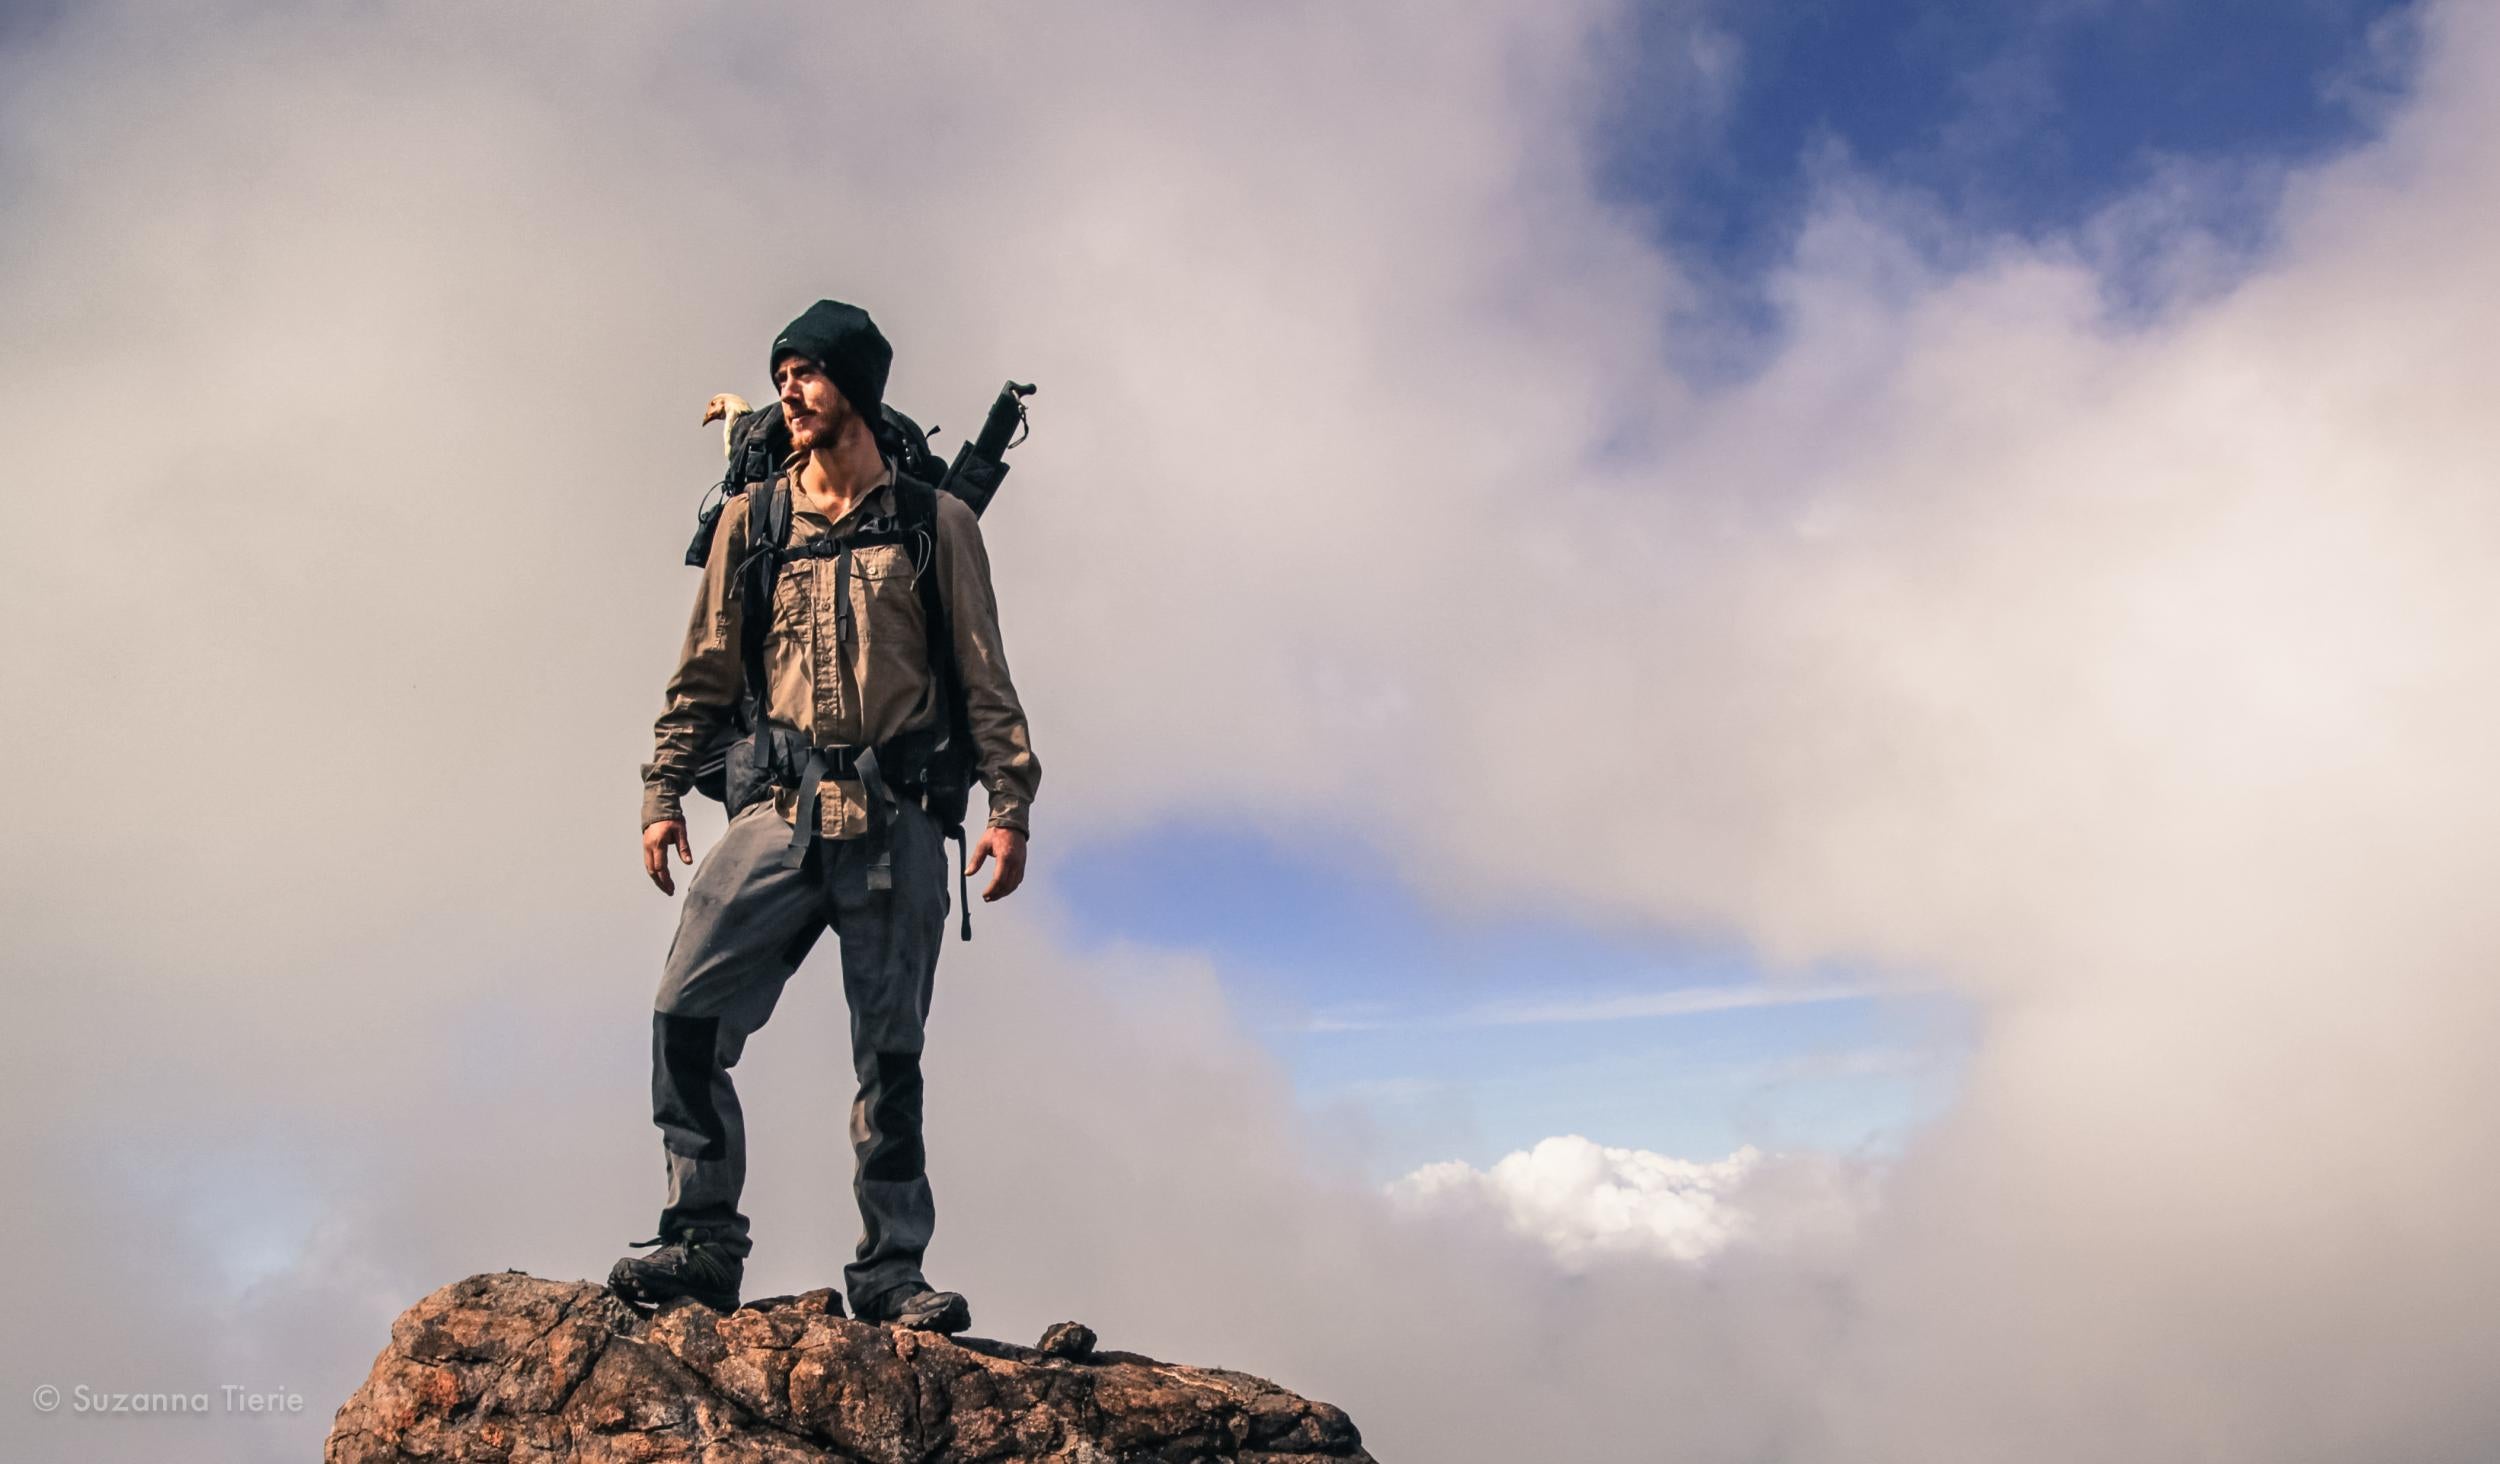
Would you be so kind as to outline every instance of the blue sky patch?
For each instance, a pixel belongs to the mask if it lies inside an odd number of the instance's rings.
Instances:
[[[2361,143],[2412,69],[2414,0],[2226,0],[2219,4],[2143,0],[1796,0],[1776,5],[1713,4],[1698,23],[1689,12],[1640,10],[1629,23],[1609,104],[1600,109],[1591,139],[1601,191],[1638,214],[1703,286],[1705,303],[1680,336],[1684,365],[1702,375],[1741,375],[1774,349],[1778,320],[1765,280],[1787,258],[1819,176],[1833,167],[1925,201],[1962,237],[2068,235],[2170,166],[2192,165],[2208,183],[2187,200],[2192,224],[2250,258],[2261,250],[2278,170]],[[2114,259],[2113,303],[2123,309],[2158,304],[2159,279]]]
[[[1080,946],[1126,942],[1205,954],[1234,1004],[1286,1066],[1306,1107],[1361,1129],[1371,1164],[1384,1178],[1434,1160],[1460,1158],[1481,1164],[1560,1132],[1700,1159],[1744,1145],[1883,1151],[1947,1100],[1969,1035],[1960,1004],[1939,996],[1880,992],[1867,973],[1834,969],[1767,980],[1741,948],[1652,928],[1598,928],[1553,917],[1490,916],[1435,907],[1392,876],[1385,861],[1333,846],[1307,852],[1235,829],[1173,825],[1063,849],[1051,872]]]

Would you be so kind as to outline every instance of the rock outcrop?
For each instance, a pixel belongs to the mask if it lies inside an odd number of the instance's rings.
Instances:
[[[1123,1352],[1094,1350],[1090,1330],[1065,1322],[1046,1333],[1052,1351],[898,1330],[844,1319],[830,1290],[753,1302],[728,1315],[678,1301],[647,1317],[598,1286],[506,1273],[474,1276],[433,1293],[400,1317],[367,1382],[339,1410],[325,1449],[326,1463],[617,1464],[630,1460],[720,1464],[1184,1464],[1220,1460],[1265,1464],[1371,1461],[1346,1414],[1238,1372],[1171,1365]]]

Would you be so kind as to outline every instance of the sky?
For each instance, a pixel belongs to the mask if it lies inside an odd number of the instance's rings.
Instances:
[[[1656,319],[1663,357],[1697,387],[1728,391],[1789,339],[1777,285],[1810,207],[1833,170],[1936,213],[1918,252],[1944,268],[1986,239],[2067,242],[2086,235],[2112,315],[2131,318],[2177,294],[2152,247],[2107,218],[2166,177],[2192,176],[2183,207],[2216,254],[2202,288],[2219,289],[2260,265],[2283,173],[2363,144],[2414,65],[2414,13],[2392,3],[2214,6],[1829,4],[1641,8],[1614,18],[1602,90],[1579,136],[1591,190],[1706,288]],[[1486,1165],[1559,1129],[1674,1154],[1723,1154],[1747,1143],[1886,1154],[1949,1098],[1975,1015],[1945,995],[1910,998],[1840,974],[1828,999],[1627,1018],[1624,1003],[1645,993],[1760,983],[1740,932],[1516,908],[1437,911],[1359,830],[1350,842],[1175,818],[1083,843],[1065,854],[1057,884],[1084,938],[1204,951],[1286,1060],[1306,1101],[1356,1109],[1378,1132],[1377,1164],[1393,1173],[1452,1157]],[[1482,1020],[1499,1001],[1530,990],[1540,1011],[1583,1010],[1583,1019],[1525,1024]]]
[[[771,333],[819,294],[865,302],[898,344],[892,399],[959,430],[1006,376],[1041,382],[1033,436],[983,529],[1044,775],[1028,887],[943,958],[928,1063],[937,1278],[1008,1339],[1076,1315],[1118,1347],[1254,1371],[1348,1408],[1384,1460],[2482,1460],[2492,1453],[2500,1111],[2484,1054],[2500,943],[2480,877],[2500,821],[2492,275],[2500,24],[2474,3],[1794,5],[1507,3],[1051,9],[233,4],[0,8],[0,606],[19,835],[0,847],[7,1123],[25,1268],[0,1349],[8,1389],[297,1390],[304,1415],[141,1421],[0,1410],[9,1458],[246,1460],[309,1451],[407,1304],[476,1270],[596,1277],[658,1205],[644,1015],[675,915],[632,863],[634,780],[692,586],[676,555],[719,451],[700,404],[759,384]],[[757,1295],[821,1284],[850,1250],[839,985],[811,966],[744,1059]]]

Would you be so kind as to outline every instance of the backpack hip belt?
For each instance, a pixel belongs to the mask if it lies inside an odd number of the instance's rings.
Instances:
[[[822,784],[827,778],[858,777],[868,798],[869,836],[879,851],[870,875],[870,889],[891,888],[891,826],[901,800],[896,788],[920,796],[928,787],[938,746],[936,734],[912,731],[881,745],[836,745],[808,747],[803,755],[772,769],[771,787],[790,787],[794,793],[792,838],[783,858],[786,866],[797,867],[820,834]],[[780,748],[788,748],[789,739],[777,739]]]

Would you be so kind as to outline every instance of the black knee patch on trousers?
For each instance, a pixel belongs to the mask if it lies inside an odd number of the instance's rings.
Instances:
[[[871,1152],[862,1168],[862,1178],[874,1181],[907,1181],[921,1178],[925,1172],[925,1147],[922,1136],[923,1083],[918,1053],[880,1052],[875,1056],[873,1069],[876,1094],[869,1112],[872,1135]]]
[[[718,1070],[718,1017],[699,1018],[655,1012],[654,1037],[660,1060],[655,1066],[655,1109],[670,1147],[676,1148],[678,1132],[687,1130],[700,1137],[701,1147],[687,1157],[703,1160],[719,1159],[726,1153],[727,1135],[713,1099],[713,1080]]]

